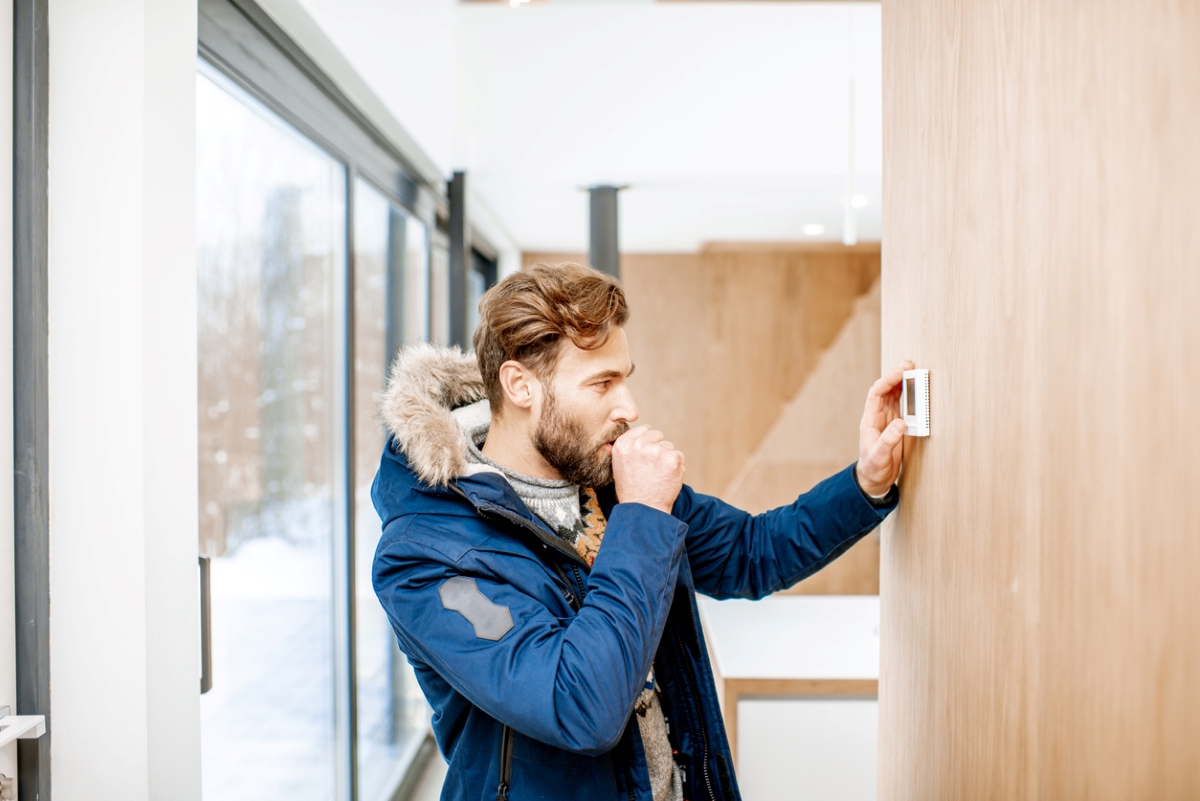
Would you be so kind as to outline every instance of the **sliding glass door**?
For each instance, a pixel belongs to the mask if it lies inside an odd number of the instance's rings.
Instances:
[[[351,166],[314,142],[206,65],[197,76],[200,551],[211,557],[213,689],[201,698],[204,797],[221,801],[387,800],[428,728],[428,711],[370,587],[370,561],[381,531],[368,495],[385,437],[374,409],[394,347],[429,337],[429,239],[426,227],[394,200],[355,174]]]
[[[370,499],[370,489],[385,442],[385,434],[377,412],[387,364],[397,346],[429,339],[429,242],[425,227],[361,178],[354,185],[354,228],[355,314],[354,339],[355,466],[356,676],[357,742],[360,798],[364,801],[390,801],[390,794],[428,730],[429,710],[371,585],[371,563],[381,535],[381,522]]]

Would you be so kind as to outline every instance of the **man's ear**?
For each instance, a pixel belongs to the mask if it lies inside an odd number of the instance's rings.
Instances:
[[[530,410],[541,393],[541,385],[539,380],[526,366],[515,360],[510,360],[503,363],[499,369],[499,382],[503,393],[508,402],[523,410]]]

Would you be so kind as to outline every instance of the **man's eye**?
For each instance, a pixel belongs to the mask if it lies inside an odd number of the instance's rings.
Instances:
[[[603,381],[595,383],[595,387],[600,390],[606,390],[609,386],[611,382],[609,381]]]

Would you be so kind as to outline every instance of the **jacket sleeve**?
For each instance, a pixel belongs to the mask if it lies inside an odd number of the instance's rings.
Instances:
[[[373,584],[406,652],[428,663],[457,691],[491,716],[530,737],[562,749],[592,755],[607,753],[619,741],[634,703],[643,686],[669,612],[687,528],[678,519],[640,504],[623,504],[612,510],[602,547],[590,574],[587,596],[575,617],[562,619],[525,589],[501,579],[500,572],[478,569],[465,576],[454,561],[414,546],[402,536],[380,550],[375,559]],[[447,581],[459,594],[446,604]],[[497,558],[525,559],[516,555],[498,554]],[[408,525],[419,525],[419,516]]]
[[[757,599],[790,586],[821,569],[878,526],[898,502],[898,490],[894,486],[887,496],[874,504],[860,491],[851,466],[816,485],[792,504],[753,516],[710,496],[699,494],[685,486],[672,511],[689,526],[686,548],[696,590],[715,598],[740,598]]]

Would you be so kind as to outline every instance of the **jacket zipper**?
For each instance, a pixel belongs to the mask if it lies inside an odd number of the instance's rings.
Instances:
[[[502,733],[500,761],[500,770],[499,783],[496,801],[507,801],[510,787],[512,761],[513,757],[514,730],[505,724]]]
[[[504,724],[502,732],[499,779],[496,801],[508,801],[510,787],[515,733],[510,726]],[[497,507],[476,506],[477,511],[484,517],[499,518],[531,532],[541,541],[545,541],[541,534],[526,521]],[[569,589],[564,588],[564,596],[569,605],[578,610],[577,601]],[[452,484],[455,491],[470,502],[470,500],[461,489]],[[562,573],[556,562],[555,567],[566,584],[570,583]],[[579,559],[578,554],[572,553],[569,555]],[[578,567],[573,565],[578,577]],[[565,550],[556,545],[556,550]]]
[[[702,713],[692,692],[691,705],[699,726],[702,743],[703,759],[701,765],[705,784],[711,801],[717,801],[711,781],[709,769],[709,744],[706,725]],[[673,631],[673,639],[681,661],[681,666],[688,664],[687,653],[677,629]],[[695,679],[695,671],[692,670],[694,691],[699,683]]]
[[[552,543],[556,549],[572,558],[572,567],[576,580],[579,597],[578,602],[570,589],[563,588],[564,598],[572,608],[579,610],[579,605],[586,593],[579,568],[576,562],[582,558],[573,549],[567,550],[566,546],[556,543]],[[490,506],[476,506],[477,511],[483,516],[503,520],[533,533],[540,540],[544,542],[542,535],[525,520],[498,507]],[[567,585],[571,584],[556,562],[553,566]],[[457,491],[466,498],[462,490],[456,487]]]
[[[578,565],[572,564],[572,568],[577,582],[581,600],[583,600],[586,596],[586,591]]]
[[[559,578],[563,584],[562,590],[564,597],[568,604],[573,610],[578,611],[581,607],[581,603],[571,591],[572,582],[557,562],[553,562],[552,565],[557,573]]]

